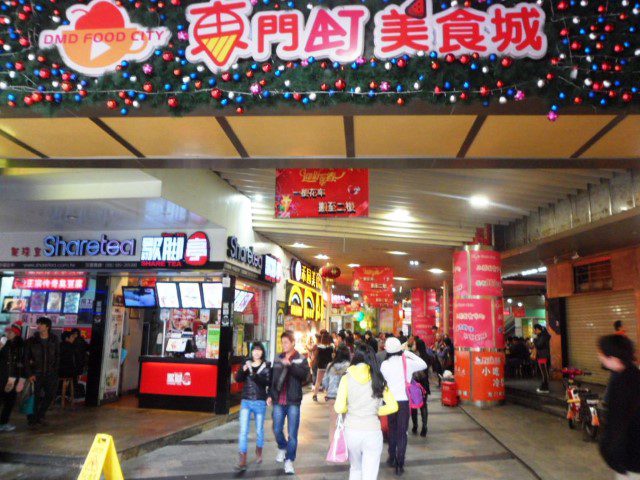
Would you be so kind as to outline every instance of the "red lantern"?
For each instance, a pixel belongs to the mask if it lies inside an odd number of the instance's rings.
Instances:
[[[341,273],[341,271],[339,267],[335,266],[330,266],[326,265],[320,269],[320,271],[322,278],[331,279],[336,279],[340,277]]]

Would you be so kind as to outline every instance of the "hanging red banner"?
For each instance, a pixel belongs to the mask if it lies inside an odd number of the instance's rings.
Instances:
[[[417,336],[425,342],[427,346],[433,345],[435,340],[432,327],[436,325],[436,315],[437,299],[435,290],[413,289],[411,292],[412,326],[412,335]]]
[[[276,191],[275,218],[353,217],[368,216],[369,210],[369,169],[276,169]]]
[[[366,267],[358,267],[353,270],[353,281],[352,286],[353,290],[366,292],[367,291],[391,290],[393,287],[393,281],[394,273],[392,268],[388,267],[364,266]]]
[[[364,303],[370,307],[376,308],[385,307],[393,307],[394,303],[394,296],[392,291],[370,291],[362,294]]]

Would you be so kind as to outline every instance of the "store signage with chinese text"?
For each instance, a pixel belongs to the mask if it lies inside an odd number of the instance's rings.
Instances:
[[[209,260],[209,254],[210,248],[208,236],[203,232],[196,232],[188,237],[186,233],[180,232],[176,233],[163,233],[159,236],[146,236],[142,238],[141,257],[140,262],[142,267],[155,268],[182,268],[186,266],[196,267],[206,265]]]
[[[296,259],[292,259],[290,267],[290,271],[291,279],[297,282],[317,290],[322,290],[322,278],[319,270]]]
[[[392,307],[394,303],[393,286],[393,269],[389,267],[369,266],[355,267],[353,270],[352,290],[362,292],[362,296],[364,303],[374,308],[383,307]]]
[[[352,217],[359,216],[368,216],[369,204],[369,173],[367,169],[277,169],[276,174],[276,218]]]
[[[203,364],[171,363],[141,362],[141,375],[140,394],[168,395],[202,397],[215,397],[217,392],[217,378],[218,370],[217,365]]]
[[[189,45],[186,51],[186,59],[193,63],[203,62],[213,73],[226,70],[240,59],[251,58],[259,62],[271,60],[273,46],[279,59],[285,61],[306,60],[311,57],[328,59],[333,62],[348,63],[356,61],[365,54],[365,33],[373,16],[373,51],[376,58],[385,59],[433,51],[439,54],[478,54],[483,57],[493,54],[507,55],[517,58],[529,57],[536,59],[543,58],[547,50],[547,38],[544,31],[545,11],[535,3],[520,3],[513,6],[493,5],[486,11],[469,8],[448,8],[434,15],[432,0],[408,1],[400,5],[390,5],[372,15],[367,7],[362,5],[345,5],[330,9],[318,6],[311,8],[308,16],[299,10],[261,11],[252,15],[253,6],[251,0],[240,0],[230,3],[216,0],[203,3],[193,4],[187,8],[186,15],[189,26]],[[516,37],[512,31],[515,27],[519,33]]]
[[[351,298],[345,295],[339,294],[332,294],[331,297],[331,302],[333,306],[342,306],[347,305],[351,303]]]
[[[504,371],[505,361],[505,354],[498,352],[471,352],[472,364],[472,371],[471,376],[472,380],[473,398],[474,401],[493,401],[504,400],[505,396]]]
[[[38,290],[72,291],[84,291],[87,287],[87,277],[67,277],[48,276],[44,277],[15,277],[13,283],[13,289]]]
[[[453,292],[455,297],[476,295],[477,296],[502,296],[501,261],[501,256],[499,252],[487,250],[471,251],[464,250],[454,252],[453,262],[454,268],[454,277]]]
[[[273,283],[279,283],[282,279],[283,275],[282,268],[282,263],[280,259],[270,254],[263,255],[262,277],[264,280]]]
[[[287,310],[289,315],[307,320],[322,321],[324,314],[324,305],[322,292],[306,285],[292,280],[288,280],[286,297],[287,299]]]
[[[469,348],[494,348],[494,338],[495,326],[494,309],[495,305],[492,299],[459,299],[454,304],[454,343],[456,347]]]
[[[411,316],[412,334],[417,336],[423,340],[427,346],[433,345],[435,340],[432,328],[436,325],[436,312],[438,305],[436,292],[432,289],[427,290],[423,289],[412,289],[411,294]]]

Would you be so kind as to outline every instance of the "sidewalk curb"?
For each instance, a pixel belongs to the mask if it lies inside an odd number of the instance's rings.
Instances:
[[[191,437],[233,421],[237,419],[239,414],[237,411],[224,416],[218,416],[214,418],[181,430],[176,431],[135,446],[122,450],[118,450],[118,457],[121,462],[131,459],[169,445],[173,445],[178,443],[187,438]],[[0,462],[5,463],[16,463],[32,465],[40,465],[60,467],[81,467],[85,461],[85,456],[45,455],[31,454],[19,452],[14,452],[0,451]]]

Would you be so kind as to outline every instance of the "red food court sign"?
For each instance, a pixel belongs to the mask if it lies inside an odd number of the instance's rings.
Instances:
[[[454,296],[458,297],[463,296],[491,296],[498,297],[502,295],[501,262],[501,257],[499,252],[486,250],[476,251],[468,251],[464,250],[454,252],[453,264],[454,272],[454,283],[453,288]]]
[[[282,218],[351,217],[368,216],[369,210],[369,173],[367,169],[277,169],[276,174],[276,193],[275,218]]]

